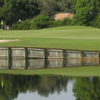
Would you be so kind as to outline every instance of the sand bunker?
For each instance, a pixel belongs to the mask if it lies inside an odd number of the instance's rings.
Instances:
[[[13,39],[15,40],[7,39],[5,40],[0,40],[0,43],[7,42],[17,41],[21,41],[18,39]]]
[[[64,18],[68,18],[72,19],[73,18],[73,14],[69,13],[59,13],[53,16],[50,17],[53,18],[56,20],[63,20]]]

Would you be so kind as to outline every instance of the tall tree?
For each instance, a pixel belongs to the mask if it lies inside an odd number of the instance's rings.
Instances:
[[[15,2],[13,0],[7,1],[9,0],[4,0],[4,4],[1,8],[0,6],[0,17],[6,22],[4,23],[9,23],[12,19],[14,16],[13,9],[12,11],[13,7],[12,2]]]
[[[76,13],[74,17],[79,24],[82,25],[87,25],[88,26],[90,22],[90,21],[94,20],[99,13],[100,9],[99,6],[100,8],[100,0],[72,0],[74,6],[73,7],[75,11],[76,9]]]
[[[55,1],[56,0],[38,0],[41,8],[41,14],[48,16],[50,16],[56,13],[55,12],[55,11],[57,4]]]
[[[5,23],[10,24],[14,22],[19,20],[20,19],[24,20],[29,18],[33,18],[33,16],[35,16],[40,13],[40,11],[38,3],[34,0],[4,0],[2,1],[0,0],[0,3],[1,1],[3,5],[1,6],[0,7],[0,20],[4,20]]]

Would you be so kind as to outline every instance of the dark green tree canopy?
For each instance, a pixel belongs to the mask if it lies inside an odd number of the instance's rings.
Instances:
[[[53,15],[61,12],[62,13],[69,13],[69,12],[74,14],[73,26],[74,25],[80,25],[91,26],[100,28],[100,10],[100,0],[0,0],[0,21],[2,20],[8,25],[13,26],[11,25],[17,23],[19,19],[23,20],[24,21],[28,19],[30,20],[37,16],[38,15],[43,14],[43,15],[51,17]],[[50,24],[54,23],[50,21],[49,21]],[[56,24],[61,21],[56,22],[58,21],[55,22]],[[47,28],[48,25],[47,24],[45,28]],[[59,26],[61,25],[62,27],[62,24],[59,24]],[[70,25],[68,24],[63,24],[66,25]],[[41,24],[44,22],[40,21],[42,22]]]
[[[100,11],[100,0],[72,0],[73,5],[73,9],[77,12],[76,13],[74,17],[79,24],[80,25],[89,25],[89,23],[97,17]]]
[[[0,0],[0,19],[4,20],[4,22],[7,22],[5,23],[10,24],[14,22],[19,20],[20,19],[25,20],[26,19],[31,18],[39,14],[40,11],[39,6],[37,2],[33,0],[1,0],[3,1]]]

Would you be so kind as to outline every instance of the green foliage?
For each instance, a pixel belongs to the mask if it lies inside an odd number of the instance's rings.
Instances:
[[[73,12],[71,8],[71,0],[70,1],[68,0],[37,0],[40,6],[41,12],[40,10],[40,14],[46,15],[47,16],[51,16],[55,14],[55,13],[64,12]]]
[[[56,4],[55,0],[42,0],[40,1],[39,1],[41,9],[41,12],[40,13],[46,16],[50,16],[56,13],[55,12],[55,11],[57,3]]]
[[[38,14],[42,14],[48,16],[54,15],[54,14],[58,12],[62,12],[66,11],[65,9],[69,9],[68,6],[64,6],[66,2],[66,1],[70,1],[68,0],[61,0],[63,1],[59,0],[0,0],[0,20],[4,20],[4,21],[7,25],[11,25],[13,23],[17,22],[19,19],[24,20],[32,18],[38,15]],[[64,7],[64,10],[63,8]]]
[[[0,19],[4,20],[5,21],[3,22],[10,23],[11,19],[12,21],[14,17],[15,17],[13,11],[13,3],[16,3],[12,0],[9,1],[5,0],[4,1],[3,0],[4,4],[1,8],[0,6]]]
[[[35,16],[39,14],[40,13],[40,9],[38,3],[34,0],[4,0],[1,2],[0,0],[0,4],[1,3],[4,5],[0,6],[0,20],[4,20],[5,23],[10,25],[11,24],[19,20],[20,19],[24,20],[28,18],[33,18],[33,16]]]
[[[31,23],[30,29],[37,29],[48,28],[53,27],[66,26],[74,25],[73,20],[68,18],[66,18],[63,20],[55,20],[52,18],[47,17],[49,16],[40,15],[34,19],[33,20],[32,25]]]
[[[76,98],[76,100],[99,100],[100,98],[100,78],[98,77],[86,77],[82,78],[76,78],[76,83],[74,85],[74,90],[73,88],[74,94],[74,95]]]
[[[60,20],[50,21],[49,24],[50,27],[54,27],[65,26],[69,26],[76,25],[75,21],[73,19],[65,18],[62,20]]]
[[[20,30],[29,30],[30,28],[30,22],[29,21],[25,21],[19,24],[17,29]]]
[[[20,93],[24,93],[28,91],[36,92],[37,91],[39,95],[43,96],[47,96],[45,97],[49,96],[49,94],[56,92],[60,93],[61,91],[62,90],[67,91],[66,88],[67,83],[68,81],[68,77],[64,76],[59,76],[45,75],[47,76],[43,75],[45,76],[33,75],[35,76],[31,75],[33,76],[28,75],[24,76],[26,75],[10,75],[4,74],[6,75],[0,74],[0,83],[3,83],[3,89],[1,85],[0,86],[0,100],[11,100],[17,98],[18,94]],[[8,98],[11,97],[11,99]]]
[[[50,21],[47,23],[49,23],[48,28],[54,27],[53,24],[55,20]]]
[[[68,18],[64,18],[63,21],[63,25],[65,26],[69,26],[73,25],[72,22],[73,20]]]
[[[54,21],[52,26],[55,27],[63,26],[63,21],[59,20],[56,20]]]
[[[90,26],[100,28],[100,13],[99,16],[97,18],[90,22]]]
[[[74,19],[75,18],[77,23],[79,24],[77,25],[84,25],[89,26],[89,23],[95,19],[97,17],[100,10],[99,5],[100,7],[100,0],[84,0],[78,1],[80,0],[74,0],[74,5],[75,3],[74,9],[76,10],[76,14],[74,15]]]
[[[48,28],[49,26],[50,21],[53,21],[54,19],[47,17],[49,16],[40,15],[38,16],[34,19],[33,20],[32,25],[31,23],[30,29],[37,29]]]
[[[75,13],[74,18],[74,20],[71,20],[67,18],[64,19],[62,23],[62,21],[57,21],[51,20],[48,18],[41,18],[42,21],[40,21],[37,19],[38,21],[35,22],[34,19],[32,25],[31,24],[31,29],[38,29],[52,27],[64,26],[67,25],[67,26],[72,25],[82,25],[96,27],[100,28],[99,20],[100,20],[99,16],[100,8],[100,0],[0,0],[0,21],[3,20],[5,24],[10,25],[8,26],[12,25],[13,29],[29,29],[29,27],[26,27],[23,23],[19,25],[18,26],[16,22],[20,19],[22,20],[31,19],[35,17],[40,14],[47,16],[51,17],[50,16],[60,12],[68,12]],[[24,24],[28,24],[28,26],[30,26],[27,22]],[[16,23],[16,25],[15,24],[13,23]]]
[[[18,22],[16,23],[11,26],[10,30],[29,30],[30,28],[31,23],[30,20],[28,20],[21,22],[22,23]]]
[[[53,27],[66,26],[76,25],[74,21],[74,20],[67,18],[66,18],[63,20],[55,20],[52,18],[47,17],[49,16],[40,15],[38,16],[37,17],[32,20],[34,21],[27,20],[23,22],[20,23],[18,22],[14,24],[9,28],[12,30],[23,30],[36,29],[49,28]]]
[[[1,28],[1,22],[0,24],[0,30]]]
[[[68,18],[66,18],[63,20],[55,20],[46,16],[42,15],[40,15],[34,19],[33,20],[32,24],[31,25],[30,29],[37,29],[48,28],[53,27],[66,26],[75,25],[71,22],[73,22],[73,20]]]
[[[12,25],[10,28],[10,30],[17,30],[19,23],[18,22],[13,24]]]

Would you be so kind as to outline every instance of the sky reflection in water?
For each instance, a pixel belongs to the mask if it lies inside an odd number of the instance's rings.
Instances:
[[[63,99],[63,100],[67,100],[68,98],[69,100],[75,100],[76,97],[73,96],[74,94],[72,90],[73,88],[72,87],[73,87],[73,81],[69,81],[67,85],[67,88],[66,87],[67,91],[65,92],[63,89],[60,93],[55,92],[55,93],[52,94],[49,94],[49,96],[48,97],[45,97],[45,96],[40,96],[37,91],[35,93],[34,92],[32,93],[32,92],[28,91],[26,93],[20,93],[17,98],[13,100],[21,100],[24,99],[24,100],[28,100],[29,99],[29,100],[33,100],[34,99],[34,100],[62,100]],[[30,99],[29,98],[30,98]]]

